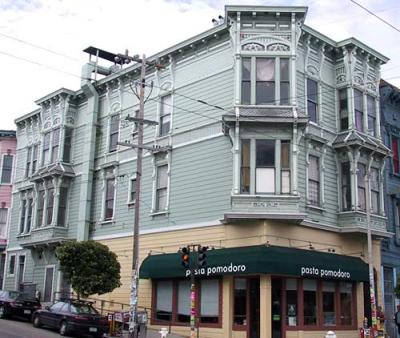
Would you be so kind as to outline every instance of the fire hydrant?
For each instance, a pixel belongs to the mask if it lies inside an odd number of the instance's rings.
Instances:
[[[325,338],[336,338],[336,336],[335,332],[331,331],[328,331],[325,336]]]
[[[161,338],[166,338],[168,333],[168,329],[166,328],[161,328],[161,330],[159,332],[161,336]]]

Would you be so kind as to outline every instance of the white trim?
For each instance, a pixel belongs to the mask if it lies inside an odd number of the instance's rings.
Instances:
[[[6,252],[19,251],[23,250],[24,249],[20,246],[16,246],[18,247],[8,247],[6,250]]]
[[[16,253],[8,255],[7,253],[6,262],[6,277],[15,277],[15,271],[17,259],[16,260],[17,255]],[[15,261],[14,262],[14,270],[12,274],[9,273],[10,261],[11,257],[14,257]]]
[[[224,224],[219,220],[197,223],[181,225],[172,226],[152,229],[140,230],[140,235],[144,235],[151,234],[168,232],[173,231],[192,229],[205,227],[218,226]],[[94,236],[89,239],[93,240],[97,240],[95,241],[101,240],[114,239],[133,236],[133,231],[129,231],[131,232],[126,232],[122,233],[107,235]]]
[[[128,184],[128,189],[127,204],[130,205],[134,205],[136,201],[136,191],[135,194],[135,200],[131,200],[132,184],[132,182],[134,179],[136,184],[136,173],[129,177]]]
[[[56,273],[56,265],[54,264],[50,264],[52,265],[46,265],[45,267],[44,280],[43,287],[43,291],[42,295],[43,297],[43,301],[44,303],[44,299],[46,291],[46,287],[47,269],[49,268],[53,268],[53,276],[52,283],[51,296],[50,301],[53,301],[53,297],[54,285],[55,284],[54,281]]]

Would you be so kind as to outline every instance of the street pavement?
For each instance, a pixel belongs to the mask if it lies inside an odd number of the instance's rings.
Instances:
[[[34,328],[30,322],[16,319],[0,319],[0,338],[56,338],[54,337],[61,338],[58,332],[47,329],[41,328]]]

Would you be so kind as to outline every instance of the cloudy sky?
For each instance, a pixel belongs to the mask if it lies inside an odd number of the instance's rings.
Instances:
[[[88,59],[88,55],[81,51],[90,45],[115,53],[124,52],[127,48],[131,54],[143,54],[150,55],[212,27],[211,20],[224,12],[224,4],[291,5],[307,5],[309,9],[305,23],[335,40],[340,40],[353,36],[392,59],[383,68],[383,77],[400,87],[400,33],[381,22],[348,0],[306,0],[234,1],[226,2],[219,0],[36,0],[0,0],[0,58],[1,70],[0,93],[0,129],[15,129],[14,119],[35,109],[34,101],[62,87],[74,90],[79,88],[81,67]],[[396,0],[356,0],[361,4],[400,29],[400,2]]]

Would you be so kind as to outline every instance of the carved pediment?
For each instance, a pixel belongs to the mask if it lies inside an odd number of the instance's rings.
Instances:
[[[241,38],[242,50],[251,51],[290,51],[291,35],[286,33],[272,34],[265,34],[248,33],[244,34],[241,34]]]

